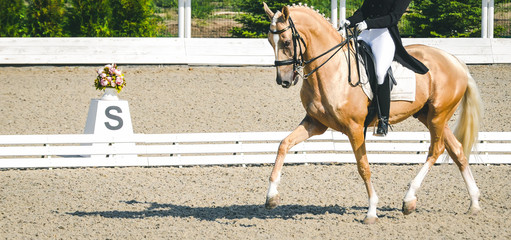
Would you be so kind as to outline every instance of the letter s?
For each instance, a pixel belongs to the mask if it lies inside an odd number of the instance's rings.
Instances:
[[[123,125],[123,121],[122,118],[116,115],[111,114],[110,111],[113,110],[117,111],[117,113],[122,113],[122,110],[117,106],[110,106],[106,108],[105,113],[106,117],[113,120],[117,121],[119,123],[115,126],[112,126],[109,122],[105,122],[105,126],[110,130],[117,130],[121,129]]]

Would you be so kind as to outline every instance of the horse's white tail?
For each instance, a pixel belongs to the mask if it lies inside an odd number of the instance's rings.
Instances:
[[[457,122],[454,133],[456,137],[460,142],[462,144],[464,153],[468,160],[470,157],[472,147],[477,140],[479,130],[479,126],[482,118],[482,102],[479,91],[475,82],[469,72],[468,68],[464,63],[468,76],[468,85],[460,106],[460,115]]]

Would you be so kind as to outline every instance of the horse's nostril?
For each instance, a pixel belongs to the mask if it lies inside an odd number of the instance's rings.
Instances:
[[[280,76],[277,76],[276,81],[278,85],[281,85],[282,84],[282,80]]]
[[[291,84],[289,83],[291,82],[285,81],[282,82],[282,87],[285,88],[289,88]]]

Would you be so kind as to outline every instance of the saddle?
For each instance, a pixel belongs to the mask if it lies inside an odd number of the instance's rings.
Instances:
[[[363,71],[365,72],[368,78],[368,81],[371,87],[373,94],[377,93],[378,87],[376,72],[375,67],[375,59],[370,46],[363,41],[359,40],[356,45],[358,52],[357,58],[361,64],[358,64],[357,63],[358,72]],[[376,116],[379,111],[379,107],[376,101],[376,98],[373,97],[371,103],[368,107],[368,115],[367,115],[364,123],[365,131],[371,122]],[[389,67],[386,78],[389,78],[389,82],[391,91],[393,86],[397,84],[393,74],[392,68]],[[360,65],[363,67],[360,70]]]

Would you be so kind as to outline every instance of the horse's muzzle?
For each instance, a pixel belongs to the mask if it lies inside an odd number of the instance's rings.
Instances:
[[[282,86],[284,88],[290,88],[290,87],[295,85],[298,83],[300,76],[296,71],[294,71],[291,80],[283,80],[281,76],[282,75],[277,74],[277,76],[276,80],[277,84]]]
[[[282,77],[281,79],[280,75],[277,74],[276,81],[278,85],[282,85]]]

